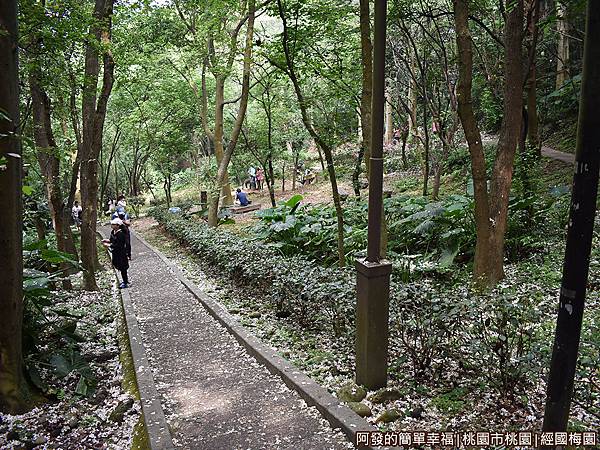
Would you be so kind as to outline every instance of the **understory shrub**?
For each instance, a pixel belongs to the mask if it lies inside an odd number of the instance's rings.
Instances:
[[[227,232],[211,228],[205,224],[183,215],[170,213],[164,208],[155,208],[150,212],[169,232],[187,245],[197,254],[220,270],[223,274],[247,289],[258,293],[278,317],[292,316],[297,322],[307,328],[318,327],[328,324],[336,335],[340,335],[354,320],[355,281],[349,270],[332,267],[325,268],[302,256],[284,256],[277,249],[255,241],[246,241]]]

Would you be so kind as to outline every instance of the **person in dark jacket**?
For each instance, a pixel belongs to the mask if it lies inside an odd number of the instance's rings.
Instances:
[[[127,252],[127,240],[125,226],[121,219],[116,218],[111,221],[112,232],[111,230],[110,238],[102,241],[104,245],[110,248],[112,255],[112,262],[114,267],[121,272],[122,280],[123,280],[119,287],[124,288],[128,288],[128,276],[127,271],[129,267],[129,264]]]
[[[122,227],[126,234],[126,251],[128,259],[131,260],[131,236],[129,226],[130,228],[131,223],[128,214],[124,211],[120,212],[119,211],[118,217],[123,223],[123,227]]]
[[[236,193],[235,200],[239,201],[240,205],[243,206],[247,206],[251,203],[248,199],[246,193],[245,193],[239,188],[237,188]]]

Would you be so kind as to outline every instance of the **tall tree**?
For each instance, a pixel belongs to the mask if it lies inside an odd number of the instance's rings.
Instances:
[[[37,153],[37,157],[44,183],[53,225],[58,250],[65,252],[76,253],[70,226],[70,212],[66,208],[66,204],[62,192],[60,180],[60,160],[51,122],[51,101],[47,94],[41,86],[39,80],[39,72],[35,69],[31,69],[29,76],[29,81],[31,94],[34,124],[34,136]],[[70,290],[71,284],[67,278],[63,283],[64,287]],[[63,264],[63,269],[68,269],[67,265]]]
[[[557,0],[556,3],[557,52],[556,75],[556,89],[559,89],[570,76],[570,57],[569,24],[566,5],[565,6],[561,0]]]
[[[0,3],[0,206],[5,216],[5,220],[0,221],[0,259],[3,263],[0,273],[0,315],[2,322],[0,329],[0,411],[15,414],[24,412],[28,406],[28,389],[23,375],[22,364],[23,276],[22,241],[22,172],[21,149],[19,138],[19,102],[17,18],[17,0],[5,0]]]
[[[361,78],[360,115],[360,120],[361,138],[358,156],[353,176],[353,183],[355,194],[360,196],[359,178],[362,161],[364,159],[367,178],[369,178],[369,174],[371,130],[371,111],[372,89],[372,51],[371,28],[370,9],[369,0],[360,0],[359,4],[360,10],[360,35],[362,76]]]
[[[503,278],[504,241],[507,222],[509,195],[513,171],[515,153],[521,130],[523,99],[523,70],[522,51],[523,29],[523,0],[512,0],[507,6],[504,33],[504,95],[503,118],[489,190],[487,184],[486,165],[481,136],[473,108],[472,95],[473,59],[472,40],[468,24],[471,0],[454,0],[454,14],[457,37],[459,80],[457,88],[458,111],[470,152],[475,202],[475,216],[477,233],[474,266],[474,277],[477,282],[485,286],[493,285]]]
[[[224,79],[217,75],[215,77],[216,84],[215,129],[214,135],[215,153],[222,152],[222,157],[218,164],[216,179],[216,189],[209,200],[208,211],[208,225],[215,227],[218,222],[218,210],[220,198],[220,193],[224,188],[231,197],[228,179],[228,167],[239,137],[245,116],[249,97],[253,39],[256,8],[255,0],[248,0],[248,11],[242,74],[242,87],[237,114],[227,145],[223,152],[223,109],[225,105],[224,93]],[[240,29],[245,20],[238,23]],[[230,58],[234,57],[235,53],[231,51]],[[237,34],[235,34],[235,41],[237,44]],[[203,82],[203,97],[205,91]]]
[[[82,96],[82,113],[83,127],[81,153],[81,194],[83,211],[81,235],[81,257],[84,270],[84,287],[89,290],[96,290],[95,271],[97,263],[96,231],[98,196],[98,160],[102,146],[104,123],[106,115],[108,101],[114,82],[114,63],[110,48],[110,43],[113,7],[114,0],[96,0],[93,15],[95,20],[90,27],[85,53],[84,85]],[[103,79],[99,98],[98,95],[98,82],[100,70],[100,54],[103,61]]]
[[[549,377],[543,427],[543,431],[567,431],[569,412],[572,398],[588,278],[592,240],[595,219],[600,159],[600,71],[597,63],[600,59],[600,3],[592,0],[587,2],[587,14],[582,79],[575,162],[576,161],[570,207],[570,211],[556,330]]]
[[[334,164],[332,148],[314,126],[309,111],[307,102],[305,98],[297,72],[293,57],[293,48],[296,46],[291,42],[290,35],[287,12],[283,4],[282,0],[277,0],[278,12],[281,19],[283,27],[282,38],[282,43],[285,62],[285,66],[279,64],[279,67],[289,78],[293,86],[301,113],[303,123],[307,131],[324,154],[327,162],[327,169],[332,190],[332,194],[334,205],[336,211],[337,227],[337,238],[338,262],[341,267],[345,265],[344,234],[344,221]]]

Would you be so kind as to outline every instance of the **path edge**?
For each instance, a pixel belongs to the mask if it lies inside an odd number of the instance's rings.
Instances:
[[[165,263],[187,290],[198,299],[208,312],[232,334],[236,339],[250,354],[267,367],[270,372],[281,377],[286,385],[297,392],[309,406],[314,406],[334,428],[340,428],[351,443],[356,446],[356,432],[374,432],[378,430],[332,395],[322,386],[292,365],[289,361],[278,355],[275,349],[269,347],[248,331],[219,303],[211,298],[187,278],[181,269],[173,263],[160,251],[146,241],[139,233],[135,232],[136,237]],[[361,446],[366,449],[371,447]]]
[[[143,343],[142,337],[129,293],[126,289],[120,289],[121,301],[134,368],[134,374],[139,392],[143,418],[149,443],[150,450],[174,450],[172,438],[156,388],[153,376]],[[117,271],[113,268],[115,279],[119,282]],[[99,238],[105,238],[101,231],[97,231]]]

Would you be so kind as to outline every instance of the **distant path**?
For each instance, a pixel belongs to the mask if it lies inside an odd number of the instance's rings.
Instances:
[[[143,342],[164,411],[173,436],[173,443],[176,448],[217,450],[250,449],[343,449],[354,448],[340,432],[334,431],[315,408],[309,408],[295,391],[290,390],[279,377],[272,374],[241,347],[232,335],[204,309],[195,297],[187,290],[155,252],[149,248],[132,233],[131,240],[133,254],[129,276],[132,285],[128,290],[142,336]]]
[[[546,146],[541,146],[541,155],[545,157],[561,161],[567,164],[574,164],[576,155],[556,150]],[[490,135],[482,134],[482,141],[483,145],[488,145],[497,143],[499,137],[495,135]]]
[[[568,164],[574,164],[575,160],[575,155],[573,154],[563,152],[555,150],[549,147],[542,146],[541,151],[542,156],[543,156],[564,162]]]

